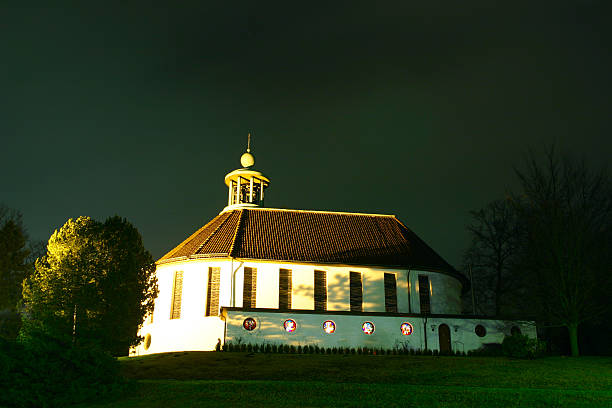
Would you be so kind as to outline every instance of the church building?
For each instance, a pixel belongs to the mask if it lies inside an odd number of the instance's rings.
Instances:
[[[475,350],[488,343],[500,343],[504,336],[518,332],[536,337],[535,323],[497,320],[461,314],[461,293],[469,289],[469,281],[449,264],[394,215],[264,208],[264,193],[271,183],[267,177],[253,167],[255,162],[249,147],[240,159],[242,167],[224,176],[228,190],[228,204],[218,215],[157,261],[158,296],[153,314],[146,319],[139,332],[145,341],[130,351],[131,356],[174,351],[214,350],[218,343],[317,345],[321,347],[362,347],[390,349],[428,349],[443,352]]]

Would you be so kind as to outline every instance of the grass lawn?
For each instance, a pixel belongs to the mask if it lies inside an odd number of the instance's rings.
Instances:
[[[520,407],[580,407],[612,407],[612,358],[596,357],[567,358],[553,357],[530,361],[499,358],[372,355],[316,355],[191,352],[187,353],[170,353],[134,358],[120,358],[125,377],[137,380],[132,390],[120,399],[97,404],[81,405],[81,407],[151,407],[266,406],[403,406],[426,403],[430,407]]]

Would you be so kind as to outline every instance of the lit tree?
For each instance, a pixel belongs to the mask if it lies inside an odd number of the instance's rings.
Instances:
[[[139,233],[129,222],[119,217],[112,217],[102,224],[87,217],[80,217],[75,220],[70,219],[49,238],[46,255],[36,260],[35,271],[24,283],[23,294],[26,313],[24,320],[25,333],[30,328],[40,328],[52,335],[65,338],[80,344],[96,343],[114,354],[125,354],[129,346],[137,344],[142,340],[136,333],[146,313],[151,313],[157,292],[154,263],[151,254],[145,250]]]

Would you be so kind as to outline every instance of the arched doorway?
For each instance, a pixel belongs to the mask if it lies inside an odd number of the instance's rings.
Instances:
[[[438,329],[439,335],[439,341],[440,353],[451,353],[451,339],[450,330],[449,326],[445,324],[441,324]]]

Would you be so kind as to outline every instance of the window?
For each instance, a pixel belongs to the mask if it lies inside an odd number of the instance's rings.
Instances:
[[[182,293],[183,279],[183,271],[175,271],[174,278],[172,299],[171,308],[171,314],[170,319],[179,319],[181,312]]]
[[[291,309],[292,280],[292,271],[287,269],[280,269],[279,274],[279,309]]]
[[[375,327],[373,323],[369,321],[367,321],[362,324],[362,330],[364,334],[370,335],[374,333],[375,329]]]
[[[418,277],[420,305],[420,312],[423,314],[431,314],[430,301],[430,291],[429,280],[428,276],[424,275],[419,275]]]
[[[388,313],[397,313],[397,296],[396,277],[394,273],[385,273],[384,276],[385,305],[385,311]]]
[[[405,322],[401,324],[400,328],[402,335],[411,335],[413,332],[413,328],[412,324],[408,322]]]
[[[292,319],[288,319],[284,321],[283,326],[285,331],[289,333],[291,333],[295,331],[297,327],[296,321]]]
[[[248,331],[253,331],[257,326],[256,320],[248,316],[243,322],[243,328]]]
[[[362,312],[362,300],[363,296],[362,287],[362,278],[361,273],[357,272],[350,272],[350,312]]]
[[[210,267],[208,273],[207,293],[206,304],[206,312],[205,316],[218,316],[219,302],[219,295],[220,267]]]
[[[314,310],[323,311],[327,310],[327,296],[326,271],[320,271],[314,270]]]
[[[245,267],[244,270],[243,296],[243,308],[256,308],[256,292],[257,276],[257,272],[256,268]]]
[[[323,323],[323,328],[324,332],[328,334],[332,334],[334,333],[336,329],[336,323],[330,320],[328,320]]]
[[[475,331],[476,335],[480,337],[484,337],[486,335],[486,331],[485,327],[481,325],[477,325],[476,327],[475,325]]]

